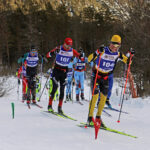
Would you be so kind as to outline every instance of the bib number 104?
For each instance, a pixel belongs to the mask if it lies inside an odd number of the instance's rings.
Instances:
[[[107,62],[103,62],[103,66],[110,67],[114,67],[114,63]]]

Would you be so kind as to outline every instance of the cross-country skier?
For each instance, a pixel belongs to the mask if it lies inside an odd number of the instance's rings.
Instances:
[[[74,71],[75,69],[74,73],[74,77],[76,86],[76,101],[79,101],[79,97],[80,91],[81,89],[81,99],[84,100],[84,83],[85,75],[86,65],[88,62],[87,56],[86,58],[82,48],[80,48],[78,52],[83,55],[83,59],[81,60],[78,58],[74,58],[74,62],[73,60],[74,66]],[[81,88],[80,90],[79,85],[80,83]]]
[[[27,84],[26,71],[27,65],[27,61],[25,61],[21,67],[19,69],[17,73],[18,81],[19,85],[20,83],[20,78],[22,78],[22,101],[23,103],[25,99],[26,101],[27,97],[27,86],[28,88]]]
[[[89,110],[88,119],[89,125],[94,125],[93,121],[93,114],[96,102],[98,100],[99,94],[99,89],[100,91],[100,102],[98,106],[98,110],[96,116],[96,120],[97,122],[101,122],[101,126],[105,126],[102,121],[101,119],[102,111],[104,107],[107,98],[108,92],[108,86],[109,88],[108,78],[109,74],[111,74],[114,70],[117,59],[120,58],[125,64],[129,60],[128,57],[127,57],[120,52],[119,53],[119,49],[121,46],[121,37],[118,35],[113,35],[110,41],[110,42],[109,46],[103,47],[105,46],[102,46],[98,49],[93,54],[89,55],[88,60],[89,62],[94,61],[95,63],[94,67],[93,68],[93,91],[92,98],[89,105]],[[134,54],[134,50],[132,48],[130,54]],[[95,79],[97,75],[97,79],[95,84]],[[98,70],[98,74],[97,72]]]
[[[73,59],[71,59],[70,63],[68,65],[67,80],[66,89],[66,101],[70,101],[69,100],[71,101],[72,100],[71,95],[72,84],[73,78],[74,74],[73,76],[74,72],[73,63]]]
[[[32,44],[31,49],[26,58],[27,63],[27,67],[26,72],[28,85],[27,94],[27,104],[30,104],[31,96],[32,94],[32,102],[35,103],[36,103],[36,77],[37,73],[38,61],[39,59],[37,49],[36,51],[34,44],[33,46]]]
[[[48,111],[53,111],[52,104],[54,96],[55,93],[58,87],[58,81],[60,84],[60,91],[58,109],[58,113],[63,113],[62,108],[63,101],[64,95],[64,90],[66,82],[66,80],[68,69],[68,64],[69,64],[71,59],[74,55],[75,57],[79,57],[83,56],[79,54],[76,50],[72,48],[72,40],[71,38],[67,38],[64,40],[64,44],[55,48],[46,54],[48,58],[53,56],[55,53],[56,57],[55,63],[52,75],[53,87],[51,95],[49,98]]]

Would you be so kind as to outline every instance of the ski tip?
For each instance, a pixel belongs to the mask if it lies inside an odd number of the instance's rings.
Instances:
[[[116,121],[119,123],[120,123],[120,120]]]

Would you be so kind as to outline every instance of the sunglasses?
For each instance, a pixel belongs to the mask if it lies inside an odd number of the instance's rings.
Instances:
[[[121,43],[115,42],[110,42],[114,45],[121,45]]]
[[[121,47],[121,43],[116,42],[112,42],[110,43],[114,45],[113,46],[117,48],[120,47]]]
[[[32,54],[36,54],[38,52],[36,51],[31,51]]]

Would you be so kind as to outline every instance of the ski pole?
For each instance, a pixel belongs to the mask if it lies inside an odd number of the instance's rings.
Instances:
[[[96,85],[98,73],[100,63],[101,59],[101,55],[100,53],[99,61],[96,74],[95,81],[94,80],[94,85],[92,93],[92,97],[93,97]]]
[[[19,82],[17,87],[17,95],[18,95],[17,99],[19,100]],[[17,81],[18,82],[18,81]]]
[[[49,76],[46,81],[42,91],[38,101],[40,101],[43,94],[45,88],[47,84],[48,80],[50,76]]]
[[[43,56],[42,54],[41,65],[41,81],[40,82],[42,83],[43,69]]]
[[[121,106],[119,114],[118,121],[116,122],[120,123],[120,119],[123,105],[124,97],[126,89],[128,79],[128,75],[130,70],[131,62],[131,60],[133,56],[133,55],[132,53],[129,61],[129,64],[127,72],[126,80],[124,88],[123,97],[121,102]]]
[[[122,85],[120,98],[119,105],[120,107],[122,98],[123,92],[123,87],[125,86],[125,77],[127,69],[127,66],[125,66],[123,78],[123,82],[124,84]]]

